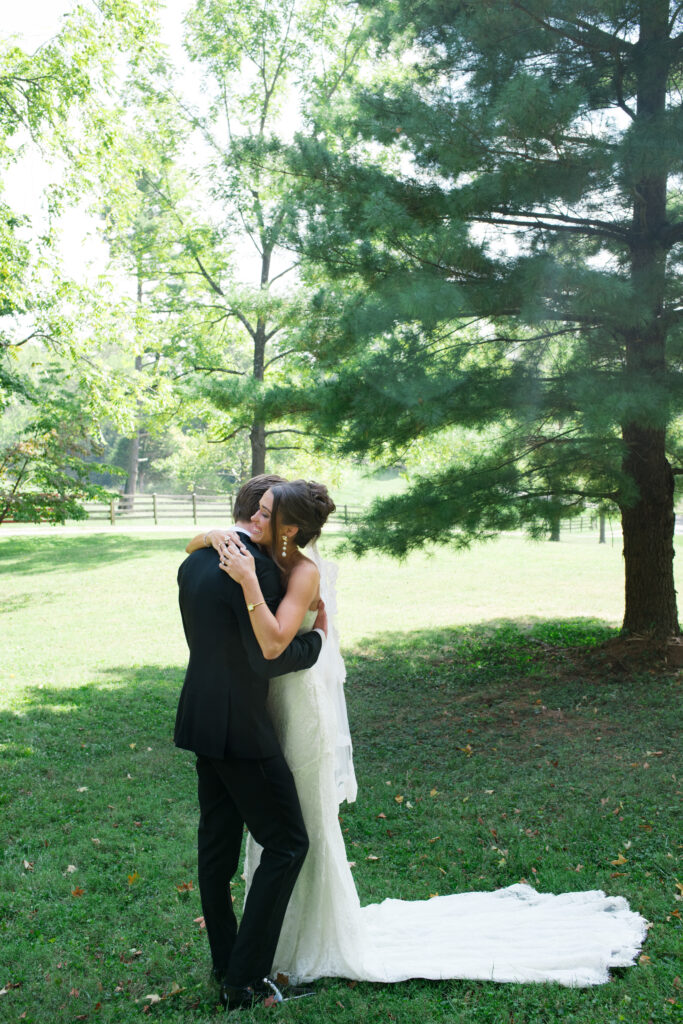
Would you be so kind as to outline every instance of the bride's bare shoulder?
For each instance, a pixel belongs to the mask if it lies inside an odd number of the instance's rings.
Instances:
[[[296,576],[302,580],[319,580],[320,574],[318,568],[313,561],[303,554],[301,558],[293,569],[290,578]]]

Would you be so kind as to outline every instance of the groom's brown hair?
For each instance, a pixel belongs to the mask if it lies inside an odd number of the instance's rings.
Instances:
[[[274,485],[285,482],[281,476],[272,474],[259,474],[248,480],[239,490],[234,500],[233,507],[233,517],[235,522],[241,521],[246,522],[253,516],[258,509],[260,501],[264,493]]]

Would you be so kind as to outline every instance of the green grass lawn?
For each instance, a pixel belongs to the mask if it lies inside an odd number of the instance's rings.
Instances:
[[[360,787],[357,804],[342,808],[342,825],[362,901],[501,887],[525,879],[543,891],[598,888],[623,896],[652,923],[641,963],[619,972],[607,986],[586,990],[449,981],[386,986],[320,981],[317,997],[276,1011],[284,1021],[455,1022],[499,1024],[546,1021],[641,1024],[681,1020],[680,830],[680,679],[675,673],[610,671],[589,656],[591,647],[609,635],[621,615],[622,569],[618,544],[601,546],[574,535],[558,546],[510,537],[463,553],[416,554],[400,565],[375,557],[341,560],[340,621],[348,667],[347,691]],[[208,944],[200,927],[195,858],[196,801],[192,756],[172,747],[172,726],[187,653],[177,610],[175,575],[186,535],[148,532],[0,537],[0,623],[2,651],[0,705],[0,1020],[45,1022],[158,1020],[200,1022],[223,1019],[208,979]],[[263,1009],[234,1019],[265,1019]]]

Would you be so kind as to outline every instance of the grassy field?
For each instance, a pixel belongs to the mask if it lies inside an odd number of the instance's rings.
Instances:
[[[533,544],[515,536],[463,553],[415,554],[401,566],[379,558],[343,559],[340,580],[340,620],[348,668],[347,690],[360,786],[358,802],[341,810],[346,839],[362,901],[505,886],[524,878],[543,891],[598,888],[623,896],[653,924],[640,962],[597,989],[583,990],[456,981],[382,986],[320,981],[316,998],[282,1007],[277,1016],[286,1021],[515,1024],[548,1021],[600,1024],[681,1021],[680,819],[680,673],[606,669],[589,651],[612,631],[620,616],[622,585],[620,548],[573,535],[564,544]],[[208,946],[200,924],[195,859],[196,805],[192,756],[171,746],[172,724],[187,655],[176,605],[175,575],[186,534],[148,533],[0,536],[2,662],[0,701],[0,1020],[46,1022],[164,1020],[202,1023],[222,1019],[208,976]],[[241,1020],[265,1019],[264,1010],[238,1015]]]

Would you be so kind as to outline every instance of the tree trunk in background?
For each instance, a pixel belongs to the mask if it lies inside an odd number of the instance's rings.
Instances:
[[[627,497],[621,504],[625,569],[625,610],[623,629],[628,634],[649,634],[660,640],[679,633],[673,566],[674,548],[674,477],[666,455],[666,430],[643,422],[645,415],[623,423],[622,436],[627,449],[621,469],[634,483],[635,501]],[[650,314],[641,329],[626,333],[626,382],[664,379],[666,375],[666,330],[662,320],[666,287],[666,252],[660,243],[667,226],[667,176],[665,170],[640,177],[635,193],[632,225],[631,276],[636,294],[645,299]],[[636,125],[643,134],[665,114],[670,55],[668,0],[651,0],[641,5]]]

